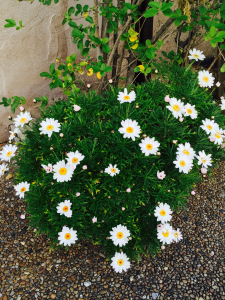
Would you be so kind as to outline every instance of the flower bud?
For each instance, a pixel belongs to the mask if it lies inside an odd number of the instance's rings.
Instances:
[[[108,199],[112,198],[110,197],[112,196],[108,196]]]
[[[214,116],[211,116],[211,119],[214,120]]]
[[[165,246],[161,246],[161,249],[164,250],[165,250]]]
[[[62,138],[64,135],[65,134],[61,133],[58,135]]]
[[[155,73],[158,73],[158,70],[155,70]]]
[[[146,134],[142,134],[142,137],[145,138],[148,136]]]
[[[157,152],[156,155],[159,156],[162,154],[159,152]]]
[[[124,209],[126,208],[122,207],[122,211],[126,210]]]
[[[50,147],[50,150],[53,151],[55,149],[52,147]]]
[[[170,190],[167,190],[167,192],[170,192]]]
[[[176,144],[177,142],[177,140],[173,140],[173,143]]]
[[[92,86],[89,84],[87,84],[87,87],[90,88]]]
[[[179,122],[183,122],[184,118],[179,118]]]
[[[160,202],[157,202],[158,205],[160,205]]]
[[[9,141],[9,145],[10,144],[13,142]]]
[[[36,99],[33,99],[33,102],[36,103],[37,102]]]
[[[12,117],[10,116],[7,117],[9,118],[7,119],[12,120]]]
[[[101,170],[100,173],[103,173],[103,170]]]
[[[109,79],[109,83],[112,83],[114,81],[111,79]]]
[[[137,105],[134,107],[137,109],[140,107]]]
[[[54,185],[54,182],[51,182],[51,185]]]

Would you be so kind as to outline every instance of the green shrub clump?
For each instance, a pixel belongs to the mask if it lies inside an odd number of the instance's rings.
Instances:
[[[16,178],[17,183],[25,182],[29,183],[29,190],[25,195],[31,228],[39,227],[38,232],[47,233],[53,246],[59,249],[65,245],[62,241],[69,240],[72,234],[74,241],[88,238],[95,244],[102,245],[110,258],[121,251],[131,259],[139,259],[141,254],[151,253],[153,255],[159,251],[161,244],[171,243],[159,238],[162,217],[155,217],[158,205],[167,204],[167,209],[177,211],[179,207],[184,207],[194,184],[202,178],[201,168],[205,167],[210,174],[210,167],[215,165],[218,159],[224,159],[224,150],[220,147],[225,117],[221,114],[221,108],[213,102],[212,95],[204,88],[199,87],[197,76],[192,70],[183,68],[178,65],[164,62],[159,69],[161,75],[144,84],[130,87],[129,92],[119,90],[110,85],[110,91],[106,91],[103,96],[91,90],[87,93],[71,94],[66,101],[59,101],[42,112],[39,119],[25,126],[25,138],[17,143],[18,151],[14,159],[18,166]],[[206,118],[213,127],[218,125],[217,136],[221,134],[221,138],[213,137],[202,126]],[[62,238],[63,226],[74,230],[67,235]],[[121,232],[125,243],[115,242]],[[185,106],[189,110],[190,116],[180,108]],[[200,151],[205,151],[206,159],[201,159]],[[188,169],[183,168],[183,162]],[[187,146],[189,150],[182,150]],[[121,266],[124,260],[120,260]],[[186,143],[190,143],[190,148]]]

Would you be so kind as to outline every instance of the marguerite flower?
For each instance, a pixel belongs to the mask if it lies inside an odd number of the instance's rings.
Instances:
[[[53,171],[54,173],[53,178],[57,180],[57,182],[62,182],[71,180],[73,174],[74,168],[70,165],[66,164],[64,160],[58,162],[54,165],[53,166]]]
[[[8,170],[7,166],[5,166],[7,165],[3,163],[0,167],[0,178],[4,173],[4,172]]]
[[[54,118],[47,118],[46,121],[42,121],[40,124],[41,126],[40,130],[42,134],[48,134],[48,137],[51,137],[52,133],[55,132],[59,132],[60,130],[60,126],[61,126],[59,122],[58,121],[53,119]]]
[[[117,130],[122,134],[124,134],[123,138],[130,138],[134,141],[135,141],[135,137],[140,137],[141,130],[140,127],[136,121],[132,121],[131,119],[126,119],[126,120],[121,122],[122,127]]]
[[[21,112],[19,116],[18,114],[17,116],[14,120],[15,124],[13,124],[17,127],[21,126],[22,127],[23,127],[25,123],[30,121],[32,120],[31,116],[29,112]]]
[[[166,204],[160,203],[159,206],[156,207],[154,212],[154,216],[157,217],[157,221],[161,221],[162,224],[169,222],[171,220],[172,216],[171,217],[172,212],[169,205],[165,203]]]
[[[187,142],[183,145],[184,144],[179,144],[177,150],[176,154],[178,155],[182,154],[186,155],[191,159],[193,159],[195,155],[195,151],[194,150],[191,146],[189,142]]]
[[[15,136],[15,135],[19,133],[19,129],[17,128],[15,128],[14,131],[9,131],[11,134],[9,138],[9,140],[12,140]]]
[[[77,231],[74,231],[73,228],[70,228],[70,230],[67,226],[63,226],[62,231],[58,233],[58,236],[59,244],[64,244],[64,246],[69,245],[67,246],[71,246],[72,243],[75,243],[78,238],[77,237]]]
[[[173,230],[173,239],[175,242],[179,242],[182,238],[183,239],[182,235],[179,228],[176,229],[178,230]]]
[[[159,145],[160,147],[160,143],[156,141],[154,137],[153,138],[145,137],[147,138],[143,139],[139,145],[141,148],[142,153],[144,153],[146,157],[147,156],[150,154],[155,154],[155,156],[158,150]]]
[[[121,224],[119,225],[116,226],[118,227],[113,227],[111,232],[110,230],[110,234],[111,234],[110,238],[113,242],[115,246],[119,245],[120,247],[126,245],[129,240],[128,237],[130,236],[130,232],[127,228],[126,226],[122,226]]]
[[[125,87],[124,92],[119,92],[119,94],[117,100],[119,100],[121,104],[125,102],[129,102],[130,103],[135,100],[136,97],[136,93],[133,91],[131,91],[128,95],[127,87],[126,89]]]
[[[71,218],[72,214],[71,205],[73,204],[69,201],[71,200],[64,200],[64,202],[59,203],[57,207],[56,206],[57,210],[57,213],[60,213],[60,215],[64,215],[69,218]]]
[[[221,110],[225,110],[225,99],[222,99],[221,101],[222,103],[218,105],[221,107]]]
[[[203,151],[199,151],[199,155],[198,156],[196,155],[197,160],[198,158],[198,165],[201,165],[201,163],[203,167],[207,168],[209,168],[207,167],[212,165],[211,160],[211,154],[206,155],[204,149]]]
[[[168,223],[164,224],[163,223],[163,227],[162,230],[158,230],[157,233],[157,237],[164,245],[165,243],[169,244],[173,241],[174,237],[173,233],[173,229],[171,225]]]
[[[6,145],[2,148],[4,149],[0,152],[0,158],[1,160],[10,161],[10,160],[14,155],[15,157],[15,153],[17,149],[18,148],[14,145],[8,144],[10,145]]]
[[[174,162],[176,168],[179,168],[179,172],[183,172],[182,171],[187,174],[190,169],[191,169],[193,165],[192,161],[193,163],[192,157],[191,159],[188,155],[184,154],[181,154],[177,156],[176,161],[173,161],[173,164]]]
[[[166,176],[166,175],[163,170],[162,172],[157,171],[157,178],[161,180],[163,180]]]
[[[48,164],[48,166],[42,164],[41,166],[45,169],[46,173],[51,173],[52,171],[52,164]]]
[[[197,117],[197,111],[195,109],[195,105],[192,106],[191,104],[187,103],[184,107],[183,112],[184,116],[189,116],[193,119],[196,119]]]
[[[172,113],[175,118],[179,118],[182,117],[182,113],[184,106],[183,102],[181,102],[180,98],[178,101],[175,97],[171,98],[169,104],[171,105],[167,106],[166,106]]]
[[[128,271],[126,270],[130,268],[130,263],[128,258],[126,254],[122,252],[118,253],[116,252],[114,257],[111,258],[112,262],[111,265],[114,269],[117,272],[122,273],[122,271]]]
[[[199,83],[200,84],[204,87],[208,87],[211,88],[213,86],[215,78],[213,76],[212,78],[212,73],[207,72],[209,71],[203,70],[198,73],[198,77]]]
[[[66,158],[68,165],[71,165],[73,168],[74,170],[79,163],[80,165],[80,163],[84,158],[85,156],[81,154],[77,149],[76,152],[68,152],[67,154],[68,158]]]
[[[120,173],[120,171],[117,167],[117,165],[116,163],[113,167],[112,164],[109,164],[109,165],[105,170],[104,172],[109,174],[109,175],[113,177],[114,175],[115,177],[115,175]]]
[[[204,60],[205,56],[203,53],[202,55],[203,51],[197,50],[194,48],[194,49],[189,51],[190,56],[187,57],[190,59],[195,59],[196,61],[201,60],[201,61]]]
[[[218,124],[213,121],[215,120],[204,119],[206,120],[202,120],[203,125],[200,125],[201,128],[206,131],[207,134],[211,134],[213,132],[218,130],[219,129],[219,125]]]
[[[16,195],[19,195],[20,198],[24,198],[24,193],[28,191],[29,191],[30,183],[29,184],[26,180],[26,182],[22,182],[18,184],[15,186],[14,187],[15,191],[16,189]]]
[[[223,133],[223,129],[217,129],[217,131],[214,131],[211,135],[210,137],[214,137],[215,139],[214,144],[216,144],[221,145],[223,141],[223,136],[224,138]]]

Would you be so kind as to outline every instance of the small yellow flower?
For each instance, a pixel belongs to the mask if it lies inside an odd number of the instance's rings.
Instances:
[[[97,72],[97,78],[100,79],[102,78],[102,75],[101,77],[100,72]]]
[[[78,70],[78,73],[82,75],[84,74],[84,70],[82,68]]]
[[[131,42],[133,42],[137,40],[137,36],[133,36],[129,38]]]
[[[83,18],[87,18],[88,16],[88,12],[85,12],[83,16],[85,17]]]
[[[130,48],[135,49],[138,47],[138,43],[135,44],[135,45]]]
[[[90,68],[87,73],[88,76],[92,76],[93,74],[93,70],[94,69]]]
[[[68,63],[67,66],[69,71],[73,71],[73,67],[71,63]]]
[[[145,69],[146,68],[142,65],[140,65],[136,66],[140,68],[140,71],[144,71]]]

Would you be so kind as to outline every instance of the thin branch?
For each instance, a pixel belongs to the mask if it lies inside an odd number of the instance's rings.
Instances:
[[[211,71],[210,70],[213,66],[219,57],[221,53],[219,53],[214,59],[207,71]]]

